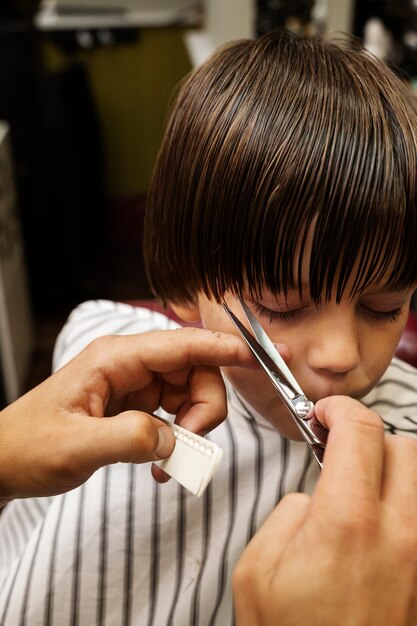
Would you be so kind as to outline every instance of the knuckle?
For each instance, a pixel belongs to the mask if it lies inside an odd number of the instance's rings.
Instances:
[[[88,355],[93,357],[97,354],[103,354],[105,355],[114,341],[116,336],[114,335],[103,335],[94,339],[86,346],[84,350]]]
[[[366,421],[369,426],[374,429],[376,429],[383,432],[384,430],[384,425],[382,420],[381,417],[372,411],[364,407],[364,416],[366,417]]]
[[[152,420],[149,416],[143,415],[138,419],[137,415],[132,415],[130,430],[130,436],[132,448],[133,451],[150,452],[156,449],[158,441],[158,435],[156,426],[152,422]]]
[[[397,447],[405,453],[410,453],[416,456],[417,460],[417,439],[410,437],[402,435],[392,435],[388,437],[391,444]]]
[[[390,533],[390,538],[389,547],[397,568],[405,575],[413,579],[417,584],[417,531],[414,529],[409,527],[404,529],[399,533]],[[386,549],[388,552],[388,547],[386,544]]]
[[[245,594],[251,592],[253,589],[254,579],[256,580],[254,573],[254,563],[244,554],[243,554],[234,569],[232,576],[232,586],[234,593],[239,592],[239,594]]]
[[[192,337],[200,335],[205,332],[200,328],[192,326],[188,326],[186,327],[179,328],[174,331],[177,335],[179,333],[187,337]]]
[[[392,435],[386,435],[385,441],[386,453],[392,460],[393,467],[397,473],[401,472],[403,480],[410,482],[410,494],[414,492],[414,486],[417,481],[416,477],[417,473],[417,440],[409,436],[396,434]]]
[[[47,474],[54,478],[52,480],[60,484],[66,484],[70,485],[75,476],[80,476],[80,466],[78,457],[72,453],[69,448],[65,450],[60,449],[59,453],[50,456],[48,462],[49,469]],[[87,478],[86,474],[85,478]]]
[[[350,510],[348,515],[341,511],[334,521],[334,525],[337,529],[342,542],[351,542],[352,545],[372,541],[378,536],[381,521],[377,511],[374,506],[364,503],[357,502],[355,508]]]
[[[415,525],[411,528],[409,527],[404,529],[400,534],[399,541],[400,544],[398,548],[406,561],[412,563],[417,572],[417,531]]]
[[[361,406],[356,412],[353,416],[353,420],[360,424],[364,428],[368,430],[377,431],[382,435],[384,431],[384,425],[382,419],[375,413],[364,406]]]
[[[300,492],[292,492],[285,494],[281,499],[279,503],[286,506],[300,503],[309,503],[311,498],[308,494]]]

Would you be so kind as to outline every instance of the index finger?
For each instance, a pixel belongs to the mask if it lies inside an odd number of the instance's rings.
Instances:
[[[193,328],[156,331],[133,335],[102,337],[94,341],[85,349],[83,357],[87,360],[92,368],[99,369],[101,373],[108,381],[113,391],[119,394],[126,394],[146,385],[152,380],[154,372],[161,373],[174,371],[200,365],[223,366],[254,366],[254,360],[248,347],[237,336]]]
[[[373,412],[357,401],[344,396],[335,396],[318,401],[315,407],[316,416],[329,430],[322,472],[316,491],[316,497],[333,506],[337,505],[343,508],[351,507],[353,500],[360,504],[367,501],[371,504],[380,498],[384,453],[384,432],[382,420]]]

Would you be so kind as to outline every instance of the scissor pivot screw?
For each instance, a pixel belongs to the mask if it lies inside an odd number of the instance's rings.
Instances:
[[[299,416],[302,418],[306,417],[307,415],[313,407],[314,406],[312,402],[307,400],[301,400],[295,403],[295,408]]]

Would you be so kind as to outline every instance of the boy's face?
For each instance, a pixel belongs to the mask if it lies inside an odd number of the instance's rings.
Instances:
[[[299,298],[298,290],[287,294],[287,299],[264,292],[261,299],[255,302],[246,294],[245,300],[273,342],[286,345],[280,351],[307,397],[314,402],[326,396],[343,394],[359,399],[371,390],[389,365],[405,325],[413,290],[395,291],[375,287],[350,300],[346,296],[338,305],[334,299],[316,308],[308,297]],[[225,368],[224,373],[244,399],[262,415],[284,436],[294,439],[301,439],[298,431],[285,407],[262,371],[237,368]],[[237,334],[237,331],[224,310],[219,304],[200,294],[197,307],[185,308],[174,306],[178,314],[189,320],[198,316],[206,329]],[[244,314],[236,297],[226,293],[225,301],[237,316],[244,322]]]

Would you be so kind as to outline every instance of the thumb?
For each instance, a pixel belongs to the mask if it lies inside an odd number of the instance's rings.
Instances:
[[[143,463],[165,458],[171,454],[175,446],[175,437],[171,429],[160,420],[144,412],[130,410],[111,417],[103,418],[92,418],[90,437],[85,439],[88,457],[95,470],[102,466],[119,462]]]

